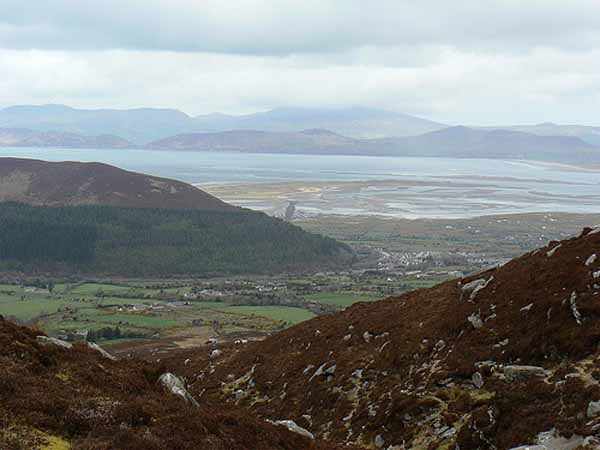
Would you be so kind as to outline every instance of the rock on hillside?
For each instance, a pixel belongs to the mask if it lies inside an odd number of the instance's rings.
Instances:
[[[33,205],[62,206],[97,204],[126,207],[179,208],[201,209],[219,211],[234,211],[239,209],[227,204],[191,185],[177,181],[126,171],[109,165],[97,163],[63,162],[50,162],[26,159],[8,158],[0,158],[0,201],[14,201]]]
[[[170,391],[160,376],[160,368],[133,361],[115,361],[80,343],[69,348],[49,339],[39,339],[39,332],[14,325],[0,318],[0,448],[10,450],[54,449],[89,450],[111,449],[128,450],[192,450],[203,449],[220,450],[243,449],[269,450],[298,449],[329,450],[342,449],[335,445],[317,441],[254,417],[234,406],[218,405],[202,400],[197,405]],[[179,377],[176,382],[184,383]]]
[[[583,230],[582,236],[529,253],[503,266],[488,271],[374,303],[359,303],[336,315],[319,317],[294,327],[258,343],[224,348],[218,361],[208,361],[197,350],[175,356],[168,364],[194,381],[193,392],[204,392],[204,398],[224,398],[262,416],[288,418],[317,436],[341,442],[352,442],[368,448],[405,449],[508,449],[535,444],[541,449],[600,449],[600,257],[600,228]],[[186,358],[193,362],[185,366],[179,362]]]

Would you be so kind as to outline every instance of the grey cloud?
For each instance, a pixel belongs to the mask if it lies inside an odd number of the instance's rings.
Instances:
[[[597,107],[600,101],[600,50],[574,53],[554,50],[538,50],[516,55],[491,55],[441,48],[431,63],[413,67],[363,64],[341,61],[328,64],[319,57],[315,63],[309,56],[281,58],[200,53],[115,51],[76,52],[0,50],[0,106],[27,103],[61,103],[87,108],[106,107],[127,108],[143,106],[179,108],[192,115],[212,112],[245,113],[281,106],[340,107],[359,105],[389,109],[422,116],[443,122],[488,125],[552,121],[597,124]],[[385,56],[370,55],[374,59],[385,60]]]
[[[586,49],[600,44],[600,2],[593,0],[530,0],[526,2],[511,0],[418,0],[369,0],[277,0],[203,0],[48,0],[42,1],[0,0],[0,47],[24,49],[120,49],[184,51],[269,55],[284,55],[298,53],[324,53],[349,50],[367,46],[383,47],[405,45],[446,45],[465,48],[495,48],[504,51],[515,51],[533,46]]]

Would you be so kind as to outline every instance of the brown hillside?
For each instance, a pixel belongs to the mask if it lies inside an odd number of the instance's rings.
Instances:
[[[0,158],[0,201],[14,201],[34,205],[61,206],[97,204],[125,207],[181,208],[232,211],[238,209],[186,183],[127,171],[101,163],[62,162],[48,162],[36,160],[11,158]]]
[[[253,417],[232,405],[216,405],[200,399],[197,407],[170,393],[158,383],[161,368],[134,361],[112,361],[98,352],[80,344],[68,349],[39,341],[38,332],[12,324],[0,318],[0,449],[5,450],[234,450],[336,450],[342,447],[309,439],[284,428]]]
[[[359,443],[367,448],[406,449],[505,449],[544,442],[544,449],[600,448],[597,436],[600,428],[600,401],[600,229],[587,229],[579,237],[532,252],[497,269],[374,303],[356,304],[339,314],[313,319],[255,344],[228,347],[217,361],[206,361],[205,352],[192,351],[172,357],[168,364],[196,381],[192,388],[196,394],[206,389],[203,398],[224,399],[239,404],[264,417],[288,417],[317,435],[341,442]],[[192,364],[181,364],[188,357]]]

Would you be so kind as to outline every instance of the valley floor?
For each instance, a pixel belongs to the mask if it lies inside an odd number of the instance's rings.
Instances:
[[[600,224],[600,215],[585,215],[542,213],[483,217],[470,219],[424,219],[412,220],[381,217],[320,215],[294,220],[296,224],[309,231],[328,235],[351,245],[359,256],[359,261],[346,271],[264,276],[158,280],[128,279],[93,279],[89,280],[32,278],[4,275],[0,287],[0,314],[28,325],[36,325],[51,335],[70,340],[94,339],[112,347],[117,354],[150,354],[203,345],[212,340],[227,341],[256,340],[315,316],[332,313],[358,302],[377,300],[479,271],[506,261],[553,240],[560,240],[575,235],[585,226]]]

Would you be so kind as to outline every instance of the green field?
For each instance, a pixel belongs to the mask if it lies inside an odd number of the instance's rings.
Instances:
[[[306,298],[321,303],[343,307],[347,307],[358,302],[368,302],[380,300],[384,297],[380,297],[357,295],[352,293],[334,292],[322,292],[324,293],[319,293],[307,295]]]
[[[61,335],[78,332],[117,329],[125,336],[118,341],[128,341],[132,335],[150,337],[168,335],[176,330],[201,326],[218,334],[248,331],[269,332],[315,317],[313,313],[302,308],[281,306],[234,306],[228,303],[197,300],[184,302],[183,294],[191,291],[190,285],[164,283],[160,288],[150,287],[142,282],[127,282],[118,284],[89,282],[78,284],[57,283],[51,293],[46,289],[0,284],[0,314],[28,324],[35,324],[50,334]]]
[[[56,313],[61,308],[74,304],[69,300],[62,300],[42,298],[28,299],[24,300],[8,298],[5,296],[0,296],[0,314],[7,317],[15,317],[20,320],[27,321],[43,315]]]
[[[313,318],[315,314],[305,309],[295,307],[279,306],[230,306],[225,309],[226,312],[232,312],[243,315],[253,315],[266,317],[278,321],[294,324]]]

